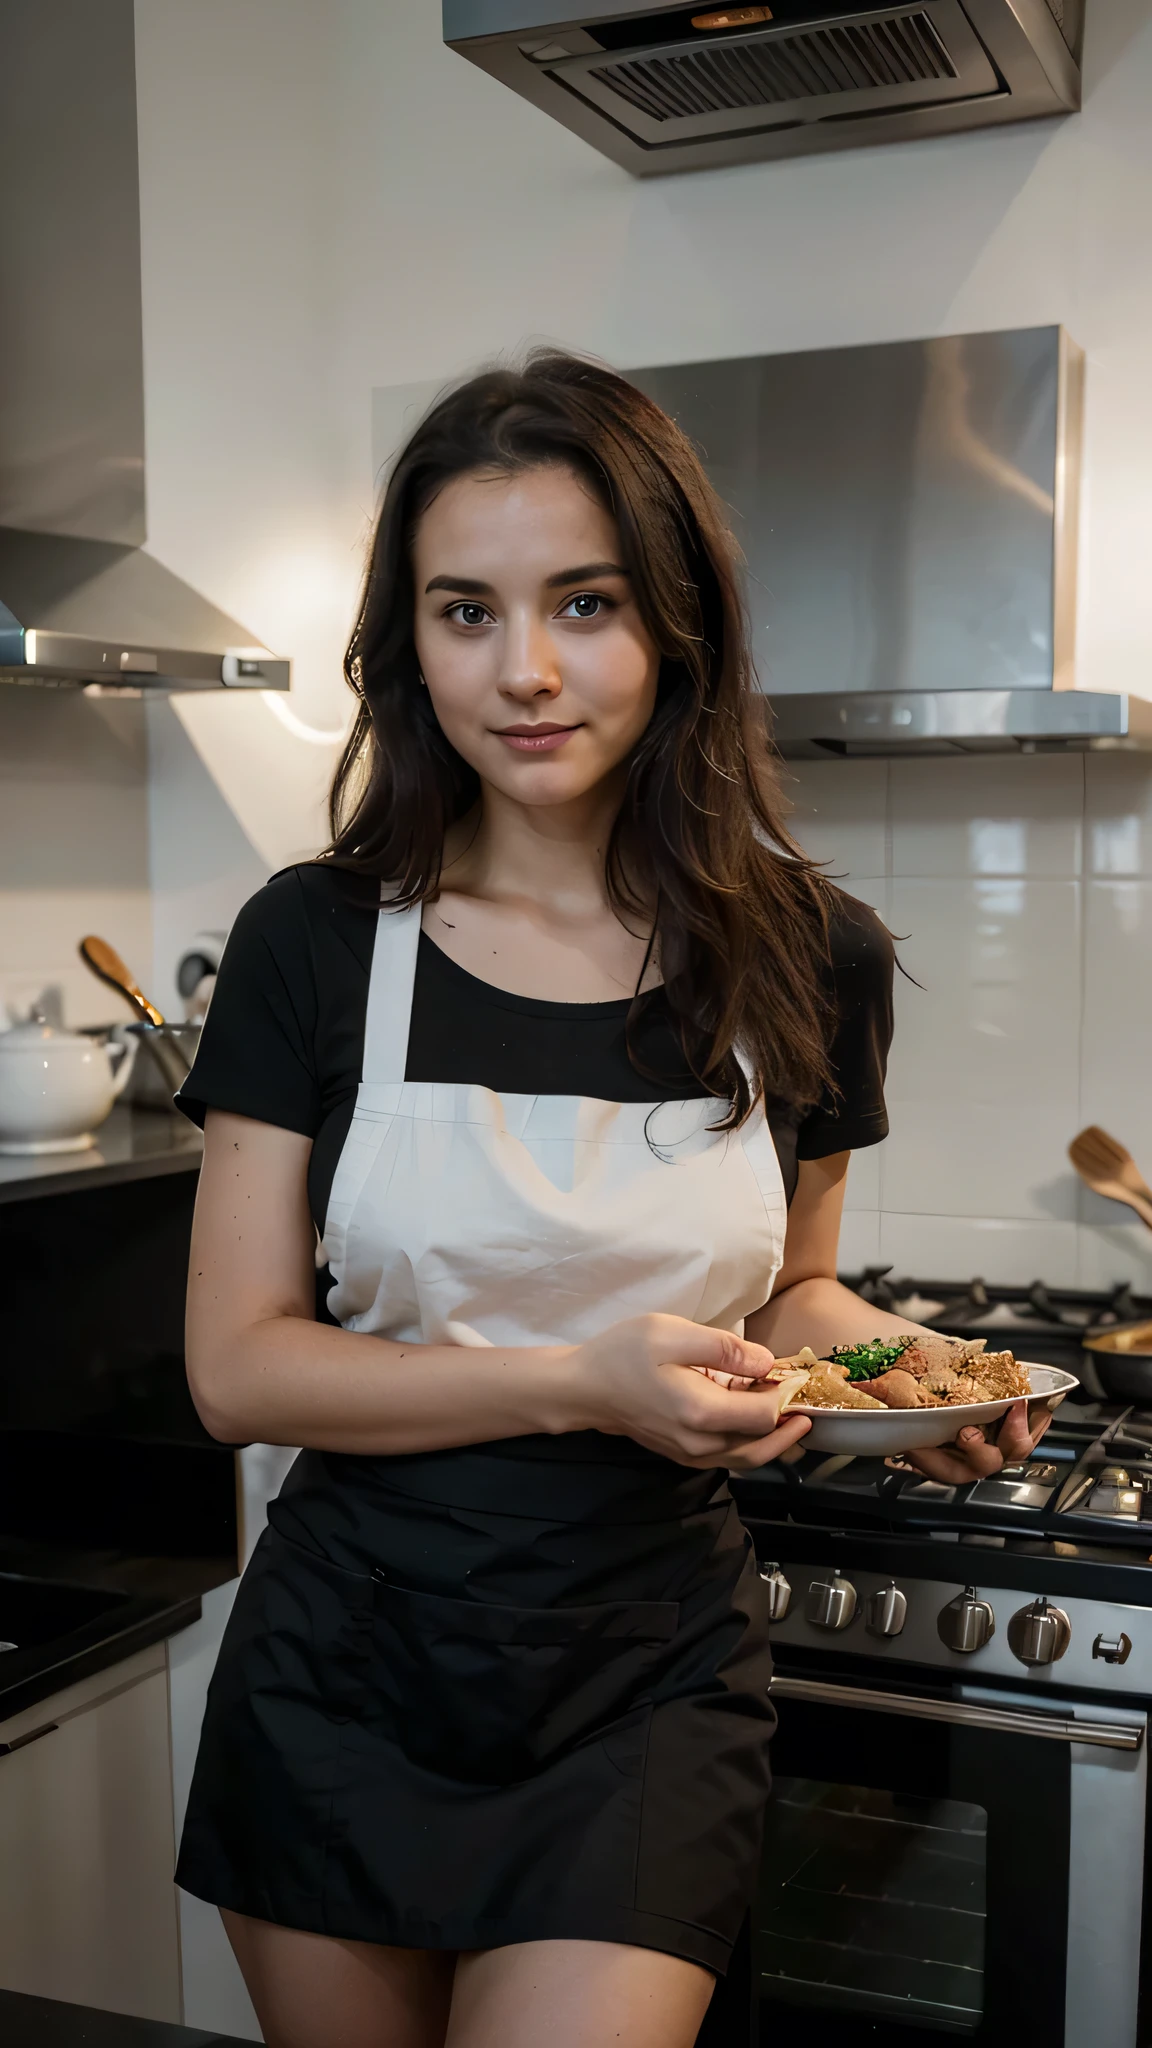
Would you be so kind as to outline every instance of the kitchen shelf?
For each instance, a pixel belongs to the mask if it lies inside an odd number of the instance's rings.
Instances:
[[[98,1130],[96,1144],[88,1151],[23,1157],[0,1154],[0,1204],[198,1170],[202,1153],[202,1133],[177,1112],[134,1110],[120,1105]]]

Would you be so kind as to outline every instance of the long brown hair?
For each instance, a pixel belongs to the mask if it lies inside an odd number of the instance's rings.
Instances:
[[[479,778],[445,738],[418,677],[410,545],[417,520],[444,485],[463,472],[508,473],[543,464],[568,466],[594,489],[617,523],[635,600],[661,657],[656,708],[634,755],[607,855],[609,899],[622,918],[654,919],[653,945],[688,1068],[733,1105],[724,1127],[739,1125],[760,1095],[810,1104],[828,1082],[828,887],[786,831],[778,768],[767,737],[766,705],[756,686],[738,578],[738,551],[719,500],[687,438],[655,403],[611,369],[560,351],[539,350],[520,369],[492,368],[439,398],[415,431],[391,469],[344,673],[360,704],[332,786],[329,861],[393,884],[398,907],[433,898],[439,890],[444,833],[478,801]],[[637,1023],[650,999],[638,995],[629,1024]],[[750,1088],[737,1047],[754,1077]]]

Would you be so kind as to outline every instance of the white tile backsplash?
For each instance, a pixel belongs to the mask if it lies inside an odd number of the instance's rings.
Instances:
[[[1086,867],[1090,875],[1152,877],[1152,773],[1147,755],[1104,755],[1086,757]]]
[[[1100,1124],[1128,1146],[1142,1164],[1146,1179],[1152,1175],[1152,879],[1144,880],[1088,881],[1085,886],[1086,924],[1081,1098],[1084,1123]]]
[[[915,1279],[965,1280],[978,1276],[989,1282],[1021,1284],[1039,1278],[1054,1286],[1078,1285],[1078,1227],[1070,1223],[1041,1223],[991,1217],[979,1219],[887,1211],[880,1216],[880,1259]]]
[[[994,755],[962,759],[912,758],[891,763],[892,873],[908,877],[1003,876],[1076,876],[1080,871],[1084,772],[1081,757],[1038,757],[1026,763]]]
[[[1067,1143],[1088,1122],[1098,1122],[1128,1145],[1152,1180],[1152,788],[1152,755],[1018,757],[800,764],[795,782],[797,838],[848,876],[844,885],[879,910],[898,939],[900,959],[919,987],[897,975],[896,1030],[887,1089],[892,1134],[883,1146],[855,1157],[850,1172],[842,1250],[845,1271],[878,1258],[920,1276],[1107,1286],[1125,1278],[1152,1294],[1152,1233],[1081,1187],[1066,1158]]]

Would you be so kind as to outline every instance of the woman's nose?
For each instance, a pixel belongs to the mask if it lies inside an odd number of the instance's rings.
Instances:
[[[503,657],[499,686],[502,692],[517,701],[530,701],[539,696],[555,696],[563,687],[554,642],[544,622],[532,616],[522,614],[509,618],[503,645]]]

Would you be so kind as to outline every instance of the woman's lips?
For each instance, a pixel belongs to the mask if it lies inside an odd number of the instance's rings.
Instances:
[[[501,730],[496,735],[514,750],[529,753],[536,753],[555,750],[563,745],[579,727],[575,726],[542,725],[536,726],[522,726]]]

